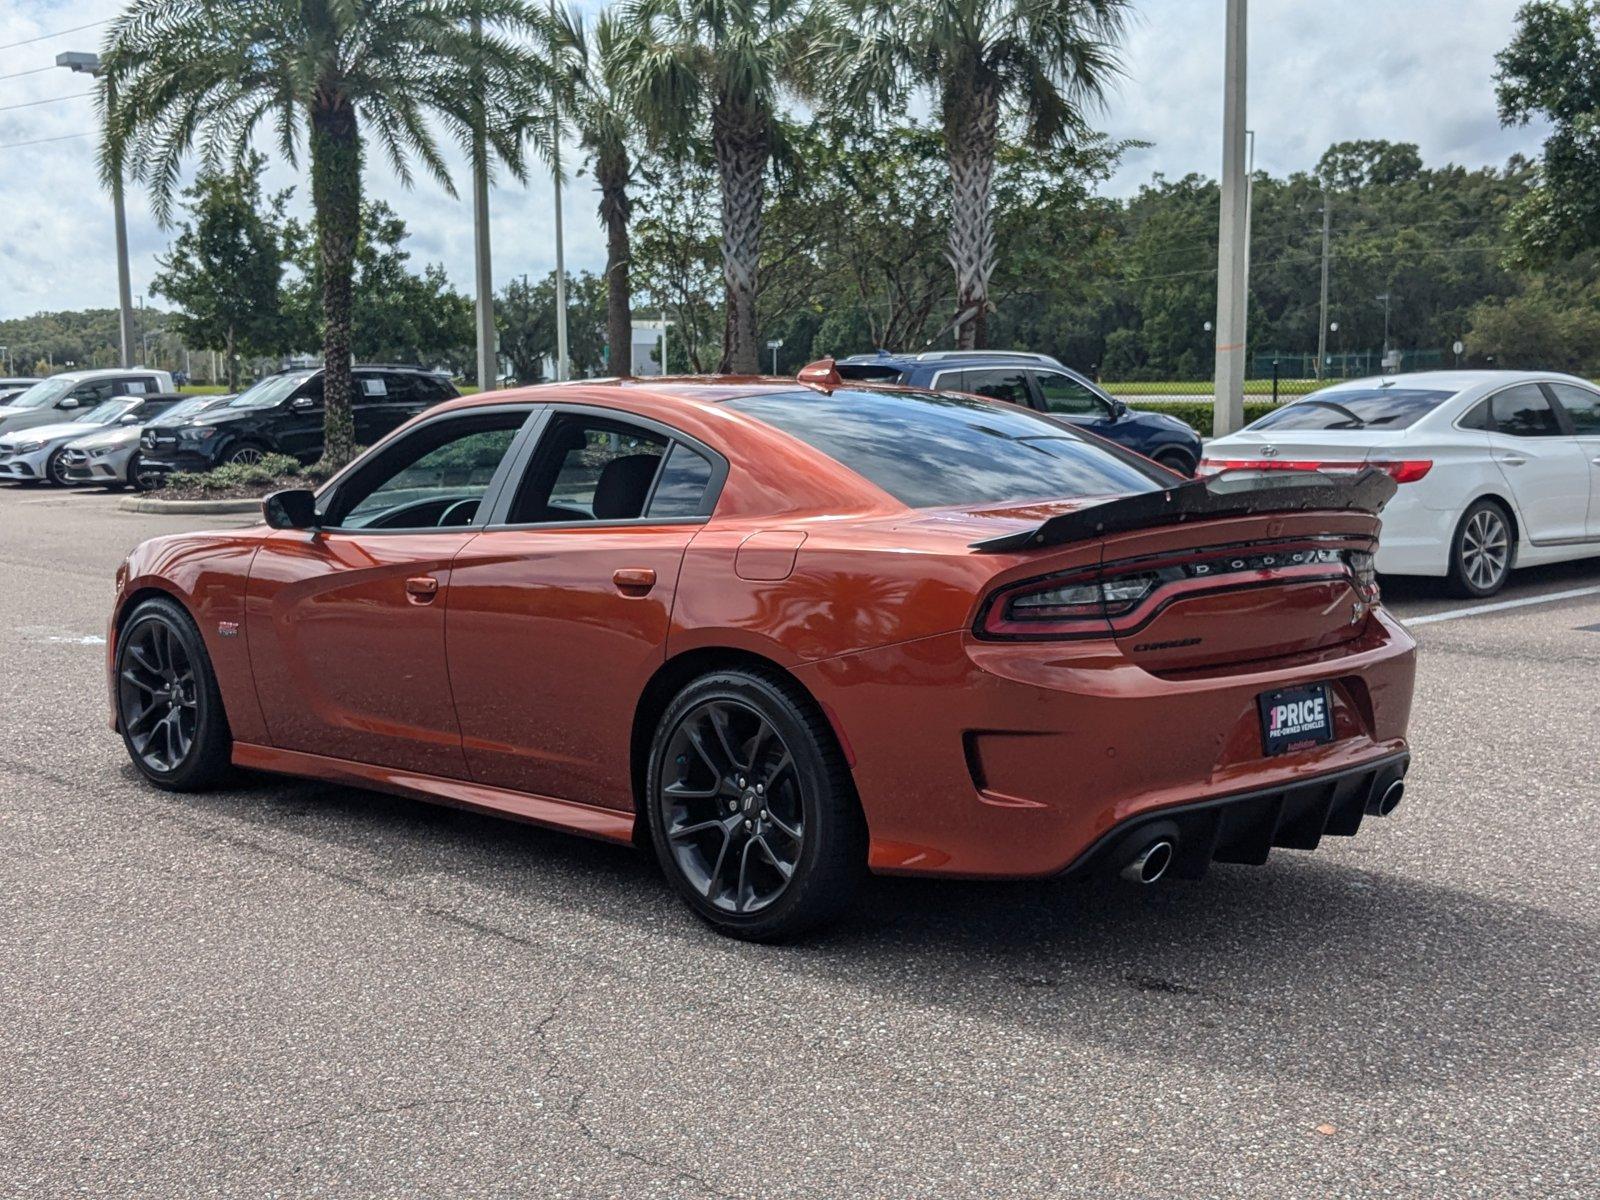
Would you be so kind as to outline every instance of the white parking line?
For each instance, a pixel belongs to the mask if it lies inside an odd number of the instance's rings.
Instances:
[[[1402,618],[1402,624],[1408,627],[1509,610],[1530,606],[1595,595],[1600,595],[1600,585],[1535,596],[1430,614],[1412,618]]]

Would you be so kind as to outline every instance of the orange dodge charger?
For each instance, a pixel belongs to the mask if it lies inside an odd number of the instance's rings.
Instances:
[[[1273,846],[1309,849],[1398,804],[1406,771],[1415,643],[1380,605],[1372,566],[1381,508],[1396,486],[1385,474],[1235,473],[1191,481],[1043,414],[973,397],[843,384],[825,360],[791,381],[729,378],[587,382],[489,394],[437,406],[378,444],[318,491],[284,491],[265,501],[265,523],[244,530],[159,537],[140,545],[119,570],[108,655],[113,718],[139,771],[164,789],[210,788],[234,766],[337,781],[490,812],[613,841],[648,843],[691,908],[723,933],[777,939],[838,914],[865,872],[1007,878],[1099,871],[1143,882],[1201,875],[1210,862],[1263,863]]]

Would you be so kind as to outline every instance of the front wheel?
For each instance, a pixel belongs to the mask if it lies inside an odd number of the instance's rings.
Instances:
[[[73,486],[73,480],[67,475],[64,460],[64,448],[55,451],[49,455],[45,467],[45,476],[48,482],[55,486],[66,487]]]
[[[1458,595],[1474,598],[1488,597],[1498,593],[1507,582],[1514,559],[1514,544],[1510,517],[1501,505],[1491,500],[1481,500],[1470,506],[1459,523],[1451,544],[1450,577],[1452,588]]]
[[[1156,454],[1154,460],[1160,465],[1182,476],[1191,477],[1194,473],[1194,464],[1188,456],[1179,451],[1168,450]]]
[[[125,622],[118,636],[115,664],[118,725],[132,762],[147,779],[166,790],[187,791],[203,789],[216,783],[226,774],[231,756],[231,737],[214,672],[196,627],[182,608],[170,599],[156,598],[141,603]]]
[[[664,713],[653,740],[647,780],[647,806],[652,838],[661,866],[693,911],[720,932],[746,940],[771,941],[789,937],[834,918],[847,907],[865,871],[866,830],[847,767],[823,713],[796,685],[777,673],[754,669],[734,669],[707,675],[686,686]]]

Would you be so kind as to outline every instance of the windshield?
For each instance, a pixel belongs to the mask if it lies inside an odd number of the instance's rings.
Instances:
[[[1377,427],[1394,429],[1409,427],[1456,393],[1442,390],[1407,389],[1397,386],[1324,390],[1269,413],[1250,425],[1250,429],[1307,430],[1332,430]]]
[[[75,376],[57,376],[36,384],[14,397],[9,403],[11,407],[32,409],[50,406],[70,392],[81,381]]]
[[[167,424],[192,418],[219,402],[219,396],[200,396],[177,403],[160,414],[161,424]]]
[[[231,409],[257,409],[274,407],[288,397],[310,377],[311,372],[297,372],[269,377],[260,381],[229,402],[227,407]]]
[[[139,402],[135,400],[114,400],[104,402],[74,417],[71,422],[92,425],[110,424],[135,408]]]
[[[1171,478],[1153,465],[1146,470],[1111,449],[1091,443],[1059,423],[1027,411],[958,395],[874,392],[841,389],[828,394],[808,392],[762,393],[729,400],[726,405],[801,439],[913,508],[1140,493],[1159,489]]]

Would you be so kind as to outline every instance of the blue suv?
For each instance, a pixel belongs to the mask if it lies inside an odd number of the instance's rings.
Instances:
[[[1128,448],[1184,475],[1193,475],[1201,456],[1201,439],[1191,426],[1166,414],[1133,410],[1050,356],[1015,352],[943,351],[909,355],[881,352],[839,359],[835,366],[841,378],[970,393],[1010,402],[1050,414]]]

